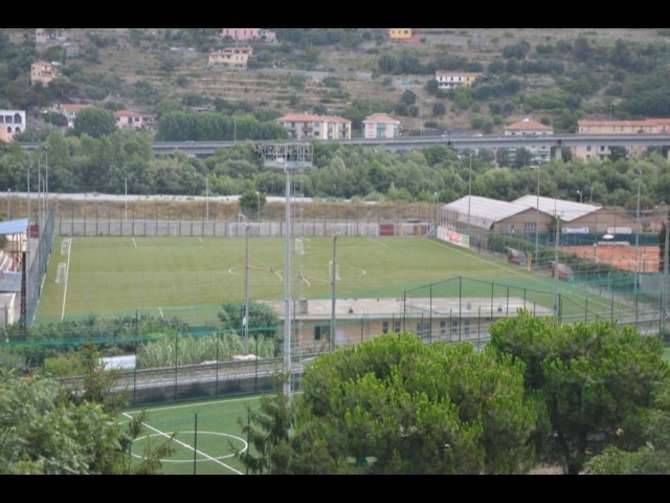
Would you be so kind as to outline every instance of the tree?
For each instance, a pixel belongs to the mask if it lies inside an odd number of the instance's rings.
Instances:
[[[644,336],[629,327],[621,327],[603,322],[566,324],[558,324],[554,320],[537,318],[522,312],[518,317],[497,322],[491,328],[491,348],[500,353],[522,361],[525,365],[525,385],[528,393],[543,397],[550,426],[541,440],[545,458],[561,462],[565,473],[579,474],[590,456],[608,445],[632,450],[644,445],[644,432],[639,419],[654,408],[654,391],[669,384],[670,370],[662,358],[662,346],[658,339]]]
[[[99,138],[110,134],[116,130],[116,122],[112,113],[106,110],[95,108],[85,108],[78,113],[74,125],[74,134],[78,136],[85,134],[93,138]]]
[[[446,112],[446,107],[443,103],[439,102],[435,103],[434,102],[432,113],[433,111],[433,116],[443,116]]]
[[[626,159],[627,157],[627,152],[625,147],[619,146],[611,146],[610,149],[609,159],[612,161],[616,161],[622,159]]]
[[[400,99],[400,102],[407,106],[415,105],[416,101],[416,94],[410,90],[406,90],[402,95]]]
[[[515,154],[513,167],[519,168],[530,165],[532,161],[533,157],[532,153],[528,149],[522,148],[517,148]]]
[[[283,397],[276,397],[265,409],[265,414],[251,418],[251,438],[263,440],[256,448],[260,458],[243,460],[252,471],[262,467],[272,473],[364,473],[373,474],[412,473],[416,474],[485,473],[517,473],[527,471],[534,463],[534,447],[530,442],[537,419],[539,401],[524,397],[522,364],[488,350],[479,353],[469,344],[452,345],[439,342],[428,346],[412,334],[393,334],[376,337],[352,348],[345,348],[319,357],[305,371],[303,396],[295,397],[287,410]]]
[[[239,203],[241,212],[253,219],[258,219],[266,202],[266,197],[264,193],[253,191],[248,191],[243,194],[240,197]]]
[[[279,318],[273,310],[267,305],[254,302],[249,302],[249,331],[252,336],[262,335],[269,337],[274,337],[280,324]],[[243,325],[243,320],[245,312],[245,304],[223,304],[221,311],[217,314],[226,327],[235,330],[240,330]],[[268,270],[268,273],[273,273]]]

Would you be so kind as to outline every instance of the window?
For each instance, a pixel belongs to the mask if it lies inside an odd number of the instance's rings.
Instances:
[[[389,330],[389,323],[388,321],[384,321],[382,324],[382,332],[383,334],[387,334]]]
[[[526,222],[524,225],[524,231],[527,235],[528,234],[536,232],[536,223],[534,222]]]
[[[463,331],[466,336],[470,333],[470,320],[464,320],[464,326]]]
[[[441,336],[446,337],[447,333],[447,323],[445,320],[441,320],[443,321],[440,321],[440,334]]]
[[[22,119],[20,114],[16,113],[14,117],[14,123],[16,124],[20,124],[22,123]]]
[[[600,150],[601,152],[605,150],[605,146],[600,146]]]
[[[394,320],[394,332],[396,333],[400,333],[401,331],[401,321],[399,320]]]
[[[12,116],[6,116],[5,119],[5,123],[10,124],[12,124],[13,123],[12,118]]]
[[[591,150],[591,146],[589,146],[591,145],[587,146],[587,148],[586,148],[589,153]]]
[[[322,338],[327,339],[329,335],[329,326],[315,326],[314,329],[314,340],[318,341],[322,339]]]

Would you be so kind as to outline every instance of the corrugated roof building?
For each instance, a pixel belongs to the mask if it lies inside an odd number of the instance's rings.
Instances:
[[[513,234],[526,234],[535,233],[538,224],[540,232],[545,232],[552,221],[552,216],[527,204],[515,202],[509,202],[478,196],[465,196],[442,207],[442,224],[463,228],[468,226],[488,230],[495,230],[501,232]]]

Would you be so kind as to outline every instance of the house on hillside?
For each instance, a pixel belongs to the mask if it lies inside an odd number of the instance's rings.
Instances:
[[[59,113],[65,116],[68,122],[67,128],[73,128],[78,113],[83,109],[92,107],[92,105],[86,104],[60,104],[53,107],[52,111]]]
[[[435,79],[438,83],[438,88],[445,90],[453,89],[459,87],[471,87],[476,80],[481,76],[481,73],[454,71],[435,71]]]
[[[233,47],[231,48],[226,48],[221,50],[210,52],[208,62],[208,66],[223,65],[236,68],[246,69],[249,57],[253,54],[253,49],[250,47]]]
[[[288,114],[276,120],[287,130],[289,138],[295,139],[312,138],[325,140],[336,139],[351,139],[351,121],[338,116],[325,116],[309,114]]]
[[[504,127],[504,136],[530,136],[553,135],[554,132],[552,127],[543,124],[527,117],[519,121],[508,125]],[[539,163],[548,162],[551,157],[551,148],[548,146],[529,146],[524,148],[531,153],[533,162]],[[513,160],[516,157],[517,148],[510,148],[509,151]]]
[[[411,41],[413,38],[413,30],[410,28],[390,28],[388,31],[389,39],[392,41]]]
[[[384,113],[377,113],[367,117],[362,122],[363,126],[364,138],[368,139],[387,138],[394,138],[399,136],[400,132],[400,121]]]
[[[226,38],[238,41],[264,41],[269,43],[273,43],[277,41],[276,32],[271,31],[260,28],[222,28],[218,35],[222,38]]]
[[[2,130],[2,140],[6,143],[13,141],[14,136],[26,130],[26,111],[22,110],[0,110],[0,130]]]
[[[31,70],[30,81],[33,86],[36,82],[40,82],[46,86],[54,79],[60,77],[60,72],[56,66],[56,65],[43,61],[36,61],[31,66]]]
[[[604,120],[584,119],[578,121],[578,134],[614,135],[617,134],[670,134],[670,118],[657,118],[653,119],[631,120]],[[601,160],[609,158],[611,153],[610,146],[594,144],[576,146],[571,148],[574,159],[583,160],[597,159]],[[631,145],[625,148],[628,156],[639,157],[648,149],[643,145]]]
[[[153,129],[154,119],[151,115],[145,115],[126,110],[122,110],[113,113],[115,118],[117,127],[121,129]]]

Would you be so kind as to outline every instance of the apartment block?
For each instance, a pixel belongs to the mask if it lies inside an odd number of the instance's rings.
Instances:
[[[309,138],[326,140],[333,139],[351,139],[351,121],[337,116],[324,116],[308,114],[288,114],[276,120],[287,130],[289,138],[296,139]]]

